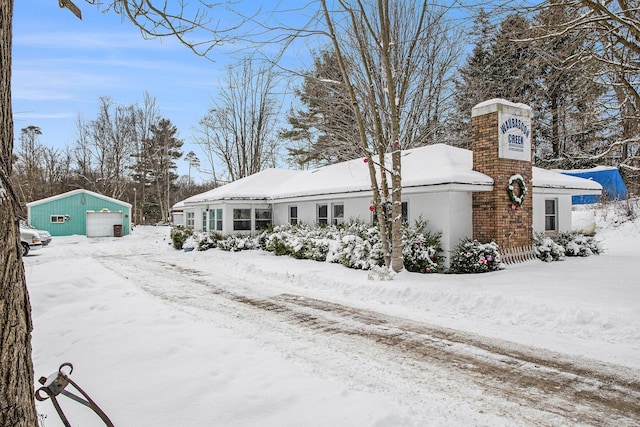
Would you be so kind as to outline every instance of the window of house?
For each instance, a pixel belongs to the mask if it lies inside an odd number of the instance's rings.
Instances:
[[[207,230],[207,213],[208,211],[206,209],[202,211],[202,230],[205,231]]]
[[[545,232],[553,232],[557,231],[557,199],[546,199],[545,202]]]
[[[209,212],[209,231],[222,231],[222,227],[223,209],[210,209]]]
[[[209,209],[209,231],[222,231],[222,209]]]
[[[216,218],[215,213],[216,212],[215,209],[210,209],[209,212],[208,225],[207,230],[211,231],[216,230],[216,226],[215,222]]]
[[[233,227],[234,231],[251,231],[251,209],[233,209]]]
[[[271,209],[255,209],[255,226],[256,230],[264,230],[268,229],[271,224]]]
[[[335,225],[339,225],[344,224],[344,204],[340,203],[341,204],[332,204],[332,223]]]
[[[195,213],[193,212],[186,212],[186,227],[190,228],[194,228],[195,220]]]
[[[51,215],[50,218],[50,222],[53,223],[64,223],[65,221],[65,216],[63,215]]]
[[[298,211],[297,206],[289,206],[289,224],[294,225],[298,224]]]
[[[327,225],[328,223],[328,205],[326,204],[318,204],[317,207],[317,223],[320,225]]]
[[[223,229],[223,209],[217,209],[216,212],[216,230],[218,231],[222,231]]]

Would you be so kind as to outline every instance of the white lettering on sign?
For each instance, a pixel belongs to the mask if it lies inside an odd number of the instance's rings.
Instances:
[[[504,158],[526,161],[531,161],[531,121],[530,117],[523,115],[521,116],[511,113],[498,112],[499,133],[499,157]]]

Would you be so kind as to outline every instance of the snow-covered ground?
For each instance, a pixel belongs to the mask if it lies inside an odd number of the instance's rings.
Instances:
[[[615,225],[616,214],[599,215],[597,236],[606,251],[600,256],[572,258],[556,263],[531,262],[510,266],[501,272],[473,275],[424,275],[402,272],[390,281],[369,280],[366,272],[331,264],[296,260],[259,251],[229,253],[218,250],[185,252],[171,249],[168,227],[139,227],[123,238],[56,237],[49,247],[31,253],[24,260],[33,313],[33,355],[36,377],[50,375],[63,362],[72,362],[76,370],[70,376],[92,396],[117,426],[319,426],[552,425],[572,423],[523,404],[516,403],[434,368],[398,359],[398,355],[357,337],[334,336],[279,320],[277,314],[237,303],[240,299],[308,298],[424,324],[565,355],[588,365],[610,364],[634,375],[640,373],[640,220]],[[60,400],[73,426],[101,425],[96,415],[62,396]],[[50,402],[37,402],[43,427],[62,426]]]

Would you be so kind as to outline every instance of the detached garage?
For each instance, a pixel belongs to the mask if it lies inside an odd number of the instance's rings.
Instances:
[[[83,235],[90,237],[105,237],[114,236],[119,237],[130,233],[131,204],[83,189],[79,189],[33,202],[27,204],[28,222],[36,228],[49,231],[52,236]]]

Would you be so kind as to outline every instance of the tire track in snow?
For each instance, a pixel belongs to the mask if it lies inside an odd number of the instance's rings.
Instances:
[[[207,294],[272,315],[278,320],[309,329],[315,332],[366,341],[398,355],[405,365],[408,359],[418,368],[424,363],[463,376],[491,394],[502,395],[505,399],[527,407],[554,414],[572,424],[635,426],[640,425],[640,373],[633,370],[592,361],[579,360],[542,350],[529,348],[458,331],[435,327],[375,312],[308,297],[284,293],[271,297],[242,294],[228,285],[215,285],[228,278],[240,282],[242,277],[213,278],[207,273],[143,256],[134,260],[121,258],[116,266],[104,259],[117,257],[101,257],[104,265],[117,272],[125,263],[148,262],[149,271],[164,275],[178,275],[182,281],[188,280],[190,289],[181,286],[170,290],[157,288],[151,285],[142,285],[143,289],[157,296],[182,305],[198,307],[196,300]],[[191,295],[181,295],[182,291]]]

